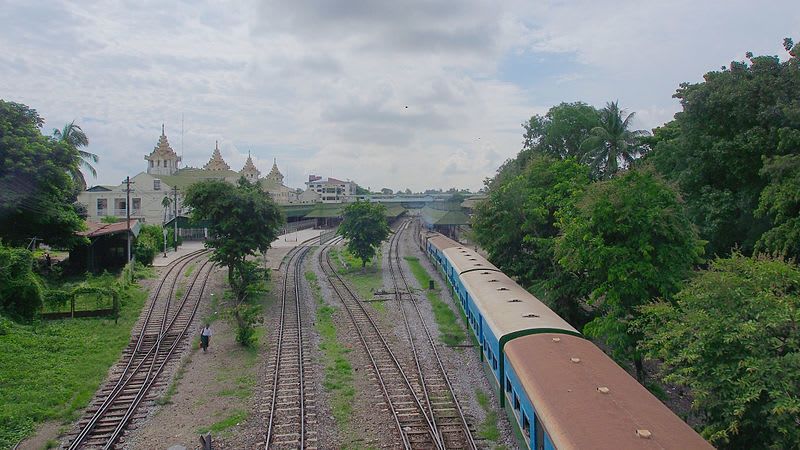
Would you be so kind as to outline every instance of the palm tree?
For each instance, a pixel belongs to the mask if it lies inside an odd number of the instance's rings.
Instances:
[[[590,134],[581,144],[581,149],[586,152],[583,159],[592,169],[593,176],[600,179],[609,179],[622,168],[625,168],[637,158],[646,153],[649,148],[643,143],[641,138],[650,134],[647,130],[629,130],[630,125],[635,113],[626,114],[625,110],[620,109],[617,102],[609,102],[600,112],[600,125],[591,129]]]
[[[171,205],[172,201],[168,196],[164,196],[161,203],[164,208],[164,224],[166,224],[167,220],[167,215],[169,208]]]
[[[88,146],[89,142],[87,137],[79,125],[77,125],[72,121],[64,126],[63,130],[54,129],[53,136],[57,141],[66,143],[72,147],[78,152],[79,160],[79,166],[91,173],[95,179],[97,176],[97,172],[90,162],[96,163],[100,160],[97,155],[83,150],[80,148]],[[78,169],[69,171],[74,181],[81,190],[85,190],[87,186],[85,178],[82,172]]]

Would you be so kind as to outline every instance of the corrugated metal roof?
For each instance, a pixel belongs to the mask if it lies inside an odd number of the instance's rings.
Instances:
[[[452,211],[435,209],[428,206],[424,208],[421,213],[422,219],[424,223],[430,226],[437,225],[465,225],[469,223],[469,218],[462,211],[454,210]]]
[[[128,224],[124,221],[112,223],[99,223],[86,221],[88,230],[76,233],[79,235],[91,238],[124,232],[126,232],[128,228]],[[138,236],[142,224],[136,219],[130,219],[130,229],[134,236]]]

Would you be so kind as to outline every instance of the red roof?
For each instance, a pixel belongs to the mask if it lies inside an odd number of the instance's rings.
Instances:
[[[85,236],[90,238],[119,233],[124,232],[129,228],[125,221],[113,223],[99,223],[88,221],[86,221],[88,229],[86,231],[78,232],[77,235]],[[138,219],[130,219],[130,228],[134,235],[138,235],[138,233],[140,226]]]

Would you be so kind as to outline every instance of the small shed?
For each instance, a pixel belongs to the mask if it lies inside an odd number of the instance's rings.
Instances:
[[[136,219],[131,219],[129,224],[125,221],[107,224],[103,223],[87,222],[88,230],[76,233],[85,237],[90,241],[85,245],[78,245],[70,251],[70,263],[73,270],[96,272],[109,269],[117,269],[123,267],[127,262],[127,239],[129,232],[132,240],[137,237],[141,228],[141,222]]]

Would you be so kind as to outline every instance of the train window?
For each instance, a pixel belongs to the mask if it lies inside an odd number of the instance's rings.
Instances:
[[[496,370],[498,369],[498,363],[497,359],[496,359],[493,354],[492,358],[493,364],[493,369]]]
[[[506,382],[506,392],[510,393],[512,390],[512,386],[510,381],[508,377],[505,378]]]
[[[530,436],[530,423],[526,414],[523,411],[522,416],[522,430],[526,436]]]
[[[514,399],[514,409],[518,411],[520,410],[521,404],[520,406],[520,401],[518,395],[517,396],[515,392],[513,395]]]
[[[544,450],[544,431],[543,426],[537,415],[535,415],[535,439],[534,448],[537,450]]]

